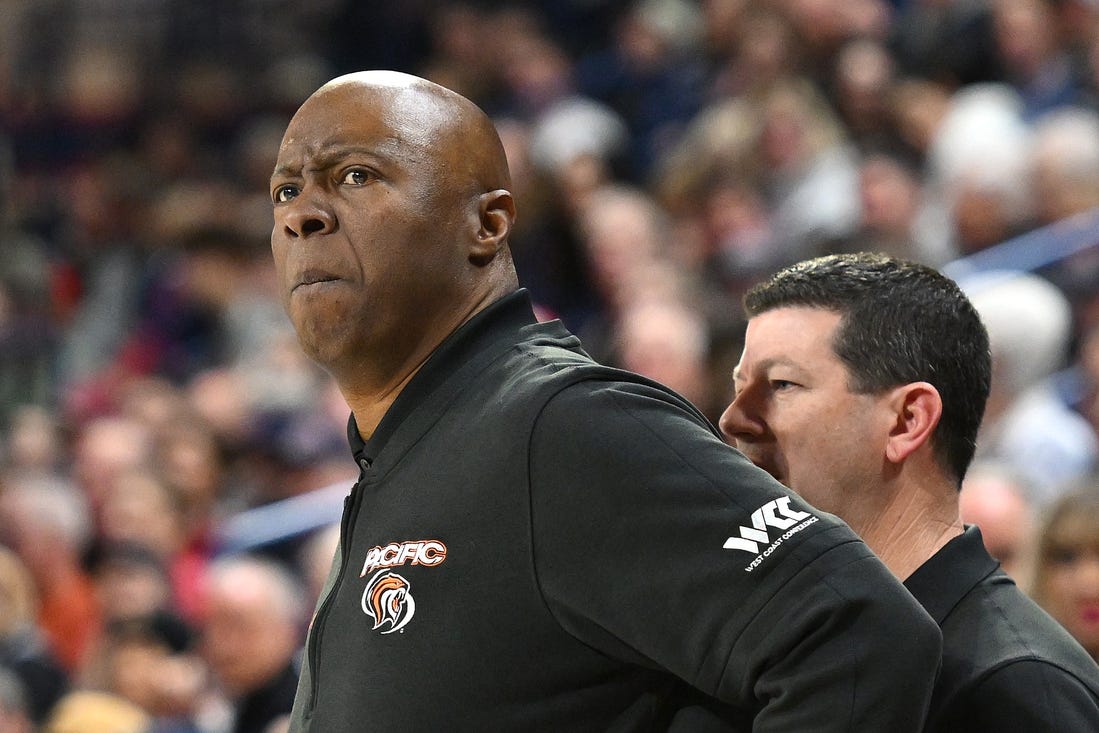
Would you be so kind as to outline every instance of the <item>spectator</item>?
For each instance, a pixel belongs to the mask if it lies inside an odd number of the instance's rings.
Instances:
[[[826,250],[853,233],[858,225],[857,160],[838,118],[826,98],[804,79],[795,79],[778,84],[762,99],[762,125],[758,141],[765,194],[773,213],[774,245],[781,247],[786,264]]]
[[[716,67],[711,71],[710,96],[714,99],[732,99],[758,96],[779,81],[796,73],[801,61],[795,33],[786,17],[772,4],[750,3],[735,0],[731,2],[711,2],[703,4],[703,11],[711,15],[729,13],[730,19],[718,21],[725,29],[721,30],[708,23],[707,30],[720,32],[723,43],[711,48]]]
[[[34,725],[26,698],[26,694],[23,683],[17,674],[6,668],[0,666],[0,729],[6,733],[33,733]]]
[[[906,157],[912,160],[926,178],[930,178],[927,163],[937,134],[950,109],[951,91],[947,86],[918,78],[899,79],[889,94],[889,103],[901,152]]]
[[[695,4],[684,0],[635,0],[616,25],[612,42],[603,51],[586,56],[577,62],[576,75],[580,92],[607,104],[624,118],[630,131],[631,151],[627,180],[638,182],[645,181],[653,164],[700,108],[705,77],[701,60],[702,34],[701,17]]]
[[[31,575],[16,554],[7,548],[0,547],[0,667],[18,677],[18,692],[6,683],[2,686],[13,698],[0,701],[1,705],[13,710],[13,716],[18,717],[16,708],[21,708],[34,724],[41,724],[69,685],[69,675],[59,664],[37,622],[37,595]]]
[[[0,494],[0,526],[3,530],[5,542],[18,554],[34,581],[39,601],[37,620],[58,660],[69,674],[77,672],[99,630],[100,610],[93,582],[81,563],[92,532],[86,503],[71,482],[54,475],[14,478],[7,482]]]
[[[175,606],[168,570],[162,559],[152,550],[141,544],[117,540],[102,542],[91,554],[89,562],[100,605],[103,623],[108,625],[118,620],[146,616],[158,611],[174,610]]]
[[[1019,472],[1033,490],[1030,499],[1038,508],[1050,502],[1065,484],[1083,477],[1096,467],[1099,444],[1091,425],[1061,400],[1049,378],[1066,364],[1072,329],[1072,314],[1068,300],[1061,291],[1045,279],[1026,273],[992,273],[976,276],[962,282],[988,331],[993,359],[992,389],[978,441],[978,457],[998,459]]]
[[[1081,339],[1079,354],[1074,372],[1077,382],[1073,404],[1099,435],[1099,319],[1090,328],[1086,329]]]
[[[959,500],[960,515],[964,523],[979,526],[985,547],[991,557],[999,561],[1002,569],[1022,587],[1027,587],[1028,573],[1027,559],[1032,555],[1031,541],[1035,522],[1035,511],[1028,498],[1031,494],[1023,480],[1006,467],[994,462],[983,461],[971,465],[962,484]]]
[[[895,83],[895,64],[883,42],[862,38],[844,44],[838,53],[831,85],[837,111],[854,143],[863,151],[878,149],[895,149],[897,145],[894,139],[895,131],[888,99]]]
[[[710,406],[710,415],[714,414],[714,403],[707,366],[709,339],[708,327],[700,312],[680,302],[662,298],[650,298],[641,300],[627,307],[616,325],[616,363],[624,368],[651,378],[673,389],[701,408]]]
[[[154,438],[149,427],[135,418],[115,415],[102,415],[90,419],[81,425],[77,432],[72,449],[72,475],[88,504],[92,516],[96,522],[102,504],[118,477],[126,472],[140,469],[147,466],[152,457]]]
[[[1065,107],[1050,112],[1037,119],[1034,124],[1034,138],[1030,161],[1033,170],[1037,220],[1046,225],[1099,208],[1099,111],[1079,107]]]
[[[303,641],[305,610],[301,585],[287,570],[271,561],[247,556],[230,556],[218,560],[209,568],[207,597],[208,609],[202,628],[202,653],[216,681],[232,706],[233,718],[231,733],[264,733],[268,724],[291,711],[297,684],[296,658]]]
[[[313,532],[302,545],[297,563],[301,570],[308,593],[307,600],[315,605],[320,598],[338,547],[340,523],[336,522]]]
[[[595,289],[600,299],[600,308],[577,327],[587,347],[595,354],[606,354],[610,348],[610,332],[616,319],[632,301],[640,296],[639,288],[647,281],[645,274],[663,258],[669,231],[667,217],[656,202],[641,189],[618,185],[607,185],[594,191],[579,212],[577,224],[583,249]],[[675,291],[675,282],[664,282]]]
[[[193,648],[193,631],[180,619],[167,611],[157,611],[148,614],[116,619],[107,625],[91,681],[99,689],[117,695],[137,706],[153,719],[146,733],[200,733],[199,721],[202,717],[207,687],[207,672],[204,664]]]
[[[1035,599],[1079,641],[1093,658],[1099,659],[1099,487],[1092,481],[1073,492],[1066,493],[1050,507],[1038,535],[1033,583],[1031,592]]]
[[[4,261],[0,265],[0,419],[10,420],[18,417],[18,408],[28,404],[49,404],[54,396],[58,348],[63,330],[50,306],[49,267],[43,243],[22,233],[8,231],[4,224],[2,191],[0,191],[0,240],[5,251]],[[3,156],[0,150],[0,169],[3,165]]]
[[[932,265],[942,265],[952,253],[936,249],[940,241],[927,236],[928,229],[926,223],[929,213],[921,178],[918,172],[900,156],[875,151],[862,157],[859,170],[859,194],[860,213],[858,230],[849,240],[836,246],[836,251],[875,251]]]
[[[952,89],[965,85],[992,81],[1000,78],[1001,74],[995,48],[991,7],[992,3],[980,2],[957,2],[953,0],[914,0],[906,2],[891,28],[891,43],[903,75],[924,78],[936,83],[941,83]]]
[[[1004,84],[987,84],[962,88],[951,95],[949,105],[933,133],[927,157],[927,184],[933,205],[940,207],[939,213],[949,224],[946,242],[938,246],[950,248],[959,255],[972,254],[1021,233],[1030,225],[1032,217],[1028,161],[1031,132],[1024,119],[1022,100],[1013,88]]]
[[[998,56],[1005,78],[1021,95],[1024,107],[1024,119],[1032,120],[1053,109],[1079,104],[1082,99],[1082,90],[1069,48],[1061,41],[1063,29],[1058,27],[1055,5],[1047,0],[999,0],[991,4],[993,16],[993,32]]]
[[[12,416],[7,450],[5,472],[12,473],[50,473],[63,470],[63,456],[61,432],[57,421],[49,411],[42,407],[28,404],[17,409]]]
[[[105,543],[128,543],[145,548],[167,566],[181,551],[185,541],[185,525],[181,502],[166,482],[150,469],[138,469],[120,474],[100,507],[98,539]]]

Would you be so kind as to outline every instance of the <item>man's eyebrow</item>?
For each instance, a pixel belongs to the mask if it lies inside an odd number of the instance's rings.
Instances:
[[[348,157],[355,155],[362,155],[377,159],[384,157],[385,151],[376,146],[350,145],[334,145],[325,147],[324,151],[307,154],[308,167],[313,170],[325,170],[337,164]],[[294,161],[276,164],[271,178],[299,175],[303,167]]]
[[[788,358],[781,356],[765,358],[754,364],[752,369],[756,373],[765,373],[778,366],[782,366],[800,370],[800,366]],[[739,363],[732,369],[732,377],[734,381],[742,378],[742,371]]]
[[[276,164],[271,176],[272,179],[286,177],[296,174],[299,169],[298,165],[287,163]]]

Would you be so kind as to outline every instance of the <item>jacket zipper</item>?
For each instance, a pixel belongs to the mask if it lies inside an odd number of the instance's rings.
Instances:
[[[340,532],[341,563],[338,575],[317,613],[313,625],[313,633],[310,634],[308,656],[311,673],[310,715],[315,709],[318,692],[319,666],[319,647],[330,608],[339,591],[346,573],[351,551],[351,532],[361,504],[362,493],[358,481],[350,494],[345,499]]]

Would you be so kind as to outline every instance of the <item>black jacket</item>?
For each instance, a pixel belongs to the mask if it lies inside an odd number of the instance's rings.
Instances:
[[[926,708],[942,642],[936,625],[845,524],[811,508],[721,441],[712,425],[683,399],[651,381],[593,363],[560,323],[537,324],[524,291],[496,302],[447,339],[398,397],[367,445],[351,423],[349,434],[362,474],[346,504],[338,556],[312,626],[291,731],[334,733],[357,731],[661,731],[701,716],[741,731],[918,731]]]

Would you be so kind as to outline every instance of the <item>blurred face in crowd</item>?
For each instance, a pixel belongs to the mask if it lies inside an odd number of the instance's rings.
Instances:
[[[200,660],[192,654],[174,653],[166,646],[150,640],[128,639],[117,643],[110,653],[109,672],[112,690],[150,713],[167,716],[192,714],[205,684],[205,669]]]
[[[25,624],[31,622],[37,612],[37,601],[33,579],[20,558],[14,551],[0,545],[0,638],[4,638],[13,633],[22,629]]]
[[[820,509],[844,516],[846,508],[858,503],[859,494],[881,472],[882,454],[871,448],[881,442],[890,417],[880,397],[850,391],[848,371],[833,351],[832,340],[841,316],[830,310],[802,307],[782,307],[752,317],[748,324],[742,356],[734,372],[735,397],[719,421],[724,436],[751,460]]]
[[[1028,543],[1033,531],[1032,509],[1025,497],[1023,487],[1020,480],[991,466],[977,465],[968,472],[963,483],[959,499],[959,509],[962,520],[967,524],[975,524],[980,528],[984,545],[989,554],[1000,562],[1004,571],[1017,581],[1022,577],[1030,547]]]
[[[1040,540],[1038,565],[1035,569],[1035,596],[1048,613],[1064,626],[1093,657],[1099,658],[1099,503],[1093,503],[1054,516]]]
[[[211,579],[208,601],[208,613],[203,628],[203,655],[217,679],[230,696],[238,697],[257,689],[280,673],[289,662],[299,645],[299,633],[294,612],[288,605],[289,600],[265,568],[248,564],[234,565],[216,572]]]

